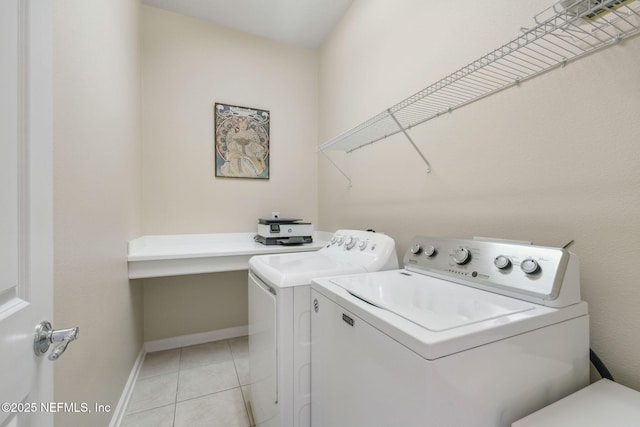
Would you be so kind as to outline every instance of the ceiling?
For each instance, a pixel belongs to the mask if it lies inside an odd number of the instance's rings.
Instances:
[[[354,0],[142,0],[145,4],[159,8],[208,21],[217,24],[296,46],[314,49],[320,47],[324,40],[344,14]]]

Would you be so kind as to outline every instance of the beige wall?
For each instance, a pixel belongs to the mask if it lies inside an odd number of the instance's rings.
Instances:
[[[191,334],[207,332],[247,325],[247,271],[241,271],[148,279],[144,279],[144,341],[151,341]]]
[[[575,239],[570,249],[581,257],[582,295],[591,307],[591,345],[621,382],[640,390],[640,341],[638,337],[640,290],[636,273],[640,250],[640,149],[637,142],[640,135],[640,38],[636,37],[410,130],[411,134],[432,165],[434,171],[428,175],[421,160],[403,136],[395,136],[349,154],[329,153],[353,179],[353,188],[323,157],[319,157],[319,227],[326,229],[341,227],[372,228],[387,232],[397,240],[399,252],[405,252],[410,238],[417,234],[459,237],[485,236],[527,240],[543,245],[563,245]],[[463,0],[455,2],[357,0],[320,53],[320,143],[372,116],[519,35],[519,28],[533,25],[532,16],[553,2],[540,0],[529,2]]]
[[[127,274],[127,241],[140,235],[140,182],[139,51],[138,47],[139,7],[137,0],[67,0],[54,3],[54,284],[54,327],[59,328],[80,326],[79,338],[55,364],[55,400],[59,402],[86,402],[92,407],[94,403],[116,406],[143,342],[142,329],[142,288],[129,285]],[[58,426],[107,426],[113,413],[89,414],[57,413],[55,420]]]
[[[244,232],[256,230],[258,217],[267,216],[273,211],[313,222],[317,222],[317,164],[314,152],[317,140],[317,52],[288,46],[214,25],[192,18],[145,6],[142,10],[141,47],[142,70],[143,204],[142,222],[145,234]],[[156,286],[157,279],[145,280],[145,340],[246,325],[246,273],[240,274],[162,279],[162,286]],[[213,111],[215,102],[270,110],[271,168],[269,180],[215,178],[213,143]],[[193,318],[188,308],[166,311],[167,304],[179,296],[186,301],[209,301],[210,312]],[[177,295],[172,286],[190,290]],[[227,312],[231,306],[231,317],[220,317],[218,313]],[[164,319],[162,324],[150,323],[150,319]],[[207,285],[192,287],[195,280]],[[229,286],[241,288],[230,293]]]

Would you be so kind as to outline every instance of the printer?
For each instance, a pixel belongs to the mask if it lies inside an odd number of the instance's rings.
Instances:
[[[258,233],[254,240],[266,245],[294,245],[306,243],[312,243],[313,225],[310,223],[298,222],[302,219],[278,218],[269,218],[271,219],[260,218],[258,221]]]

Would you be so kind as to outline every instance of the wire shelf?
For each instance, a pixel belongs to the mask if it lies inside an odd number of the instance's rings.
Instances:
[[[316,151],[337,150],[349,152],[403,131],[430,169],[429,164],[410,138],[406,130],[475,101],[512,86],[595,51],[606,47],[640,32],[640,1],[630,0],[562,0],[535,17],[536,27],[524,31],[522,35],[353,128],[318,146]]]

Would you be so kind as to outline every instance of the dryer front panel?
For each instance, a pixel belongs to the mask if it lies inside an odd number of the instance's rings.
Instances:
[[[250,368],[251,406],[255,422],[259,424],[271,419],[277,419],[278,415],[277,402],[278,398],[277,335],[277,299],[274,291],[250,273],[248,285],[249,321],[249,346]],[[276,420],[274,425],[280,425]]]

